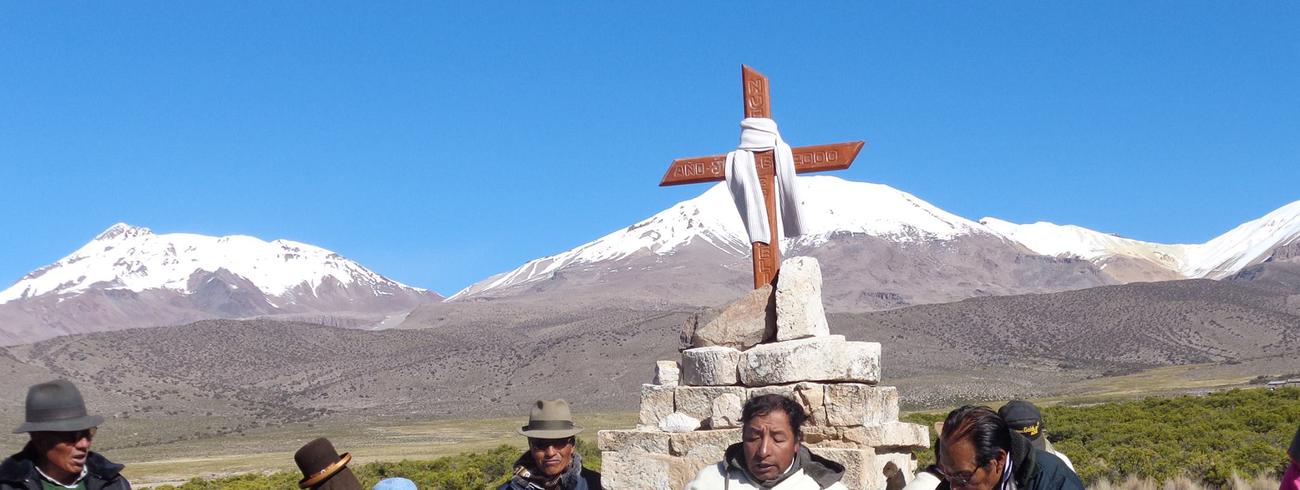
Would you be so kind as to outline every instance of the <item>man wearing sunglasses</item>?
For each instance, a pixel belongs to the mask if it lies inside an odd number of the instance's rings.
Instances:
[[[563,400],[538,400],[532,407],[528,424],[517,431],[528,438],[529,449],[515,462],[513,477],[497,490],[601,490],[600,473],[582,467],[581,455],[575,451],[576,437],[583,429],[575,425],[567,402]]]
[[[0,463],[0,490],[53,490],[66,489],[89,490],[130,490],[130,484],[120,475],[123,465],[115,464],[90,449],[97,428],[103,421],[102,417],[88,415],[82,396],[73,384],[63,379],[30,386],[27,394],[25,422],[16,429],[14,433],[29,433],[30,440],[23,450]]]
[[[938,462],[933,469],[941,479],[938,489],[1007,490],[1082,490],[1083,486],[1077,475],[1055,456],[1035,447],[1018,432],[1011,430],[998,413],[987,407],[963,406],[950,413],[944,423],[937,449]]]

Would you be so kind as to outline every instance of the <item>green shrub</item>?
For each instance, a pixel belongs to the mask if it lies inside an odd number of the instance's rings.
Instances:
[[[1130,477],[1149,478],[1162,482],[1183,475],[1217,486],[1226,485],[1235,474],[1280,476],[1288,461],[1285,450],[1300,423],[1300,388],[1286,388],[1273,391],[1260,389],[1233,390],[1206,395],[1146,399],[1086,406],[1054,406],[1042,408],[1049,438],[1057,449],[1069,456],[1086,485],[1102,481],[1122,481]],[[914,414],[904,418],[908,421],[930,426],[947,414]],[[926,466],[934,461],[933,449],[917,452],[918,459]]]
[[[486,452],[444,457],[429,461],[378,462],[350,467],[366,489],[383,479],[391,477],[403,477],[414,481],[420,489],[481,490],[485,488],[495,488],[504,483],[512,473],[514,463],[522,453],[520,449],[507,445],[502,445]],[[271,474],[246,474],[210,480],[195,478],[179,486],[167,485],[159,486],[157,490],[232,490],[297,489],[297,483],[302,477],[301,473],[284,471]],[[599,451],[594,444],[579,439],[576,449],[583,459],[584,466],[599,471],[601,463]]]

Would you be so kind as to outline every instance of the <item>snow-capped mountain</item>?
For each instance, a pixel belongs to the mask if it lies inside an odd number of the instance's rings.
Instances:
[[[784,255],[813,255],[822,260],[828,286],[827,301],[846,310],[867,310],[919,303],[950,301],[978,295],[1057,291],[1112,283],[1085,260],[1038,257],[1016,242],[976,222],[951,214],[910,194],[884,185],[848,181],[832,176],[799,177],[805,235],[783,240]],[[516,297],[554,290],[567,298],[603,297],[621,301],[634,298],[657,303],[713,305],[743,291],[748,283],[750,246],[727,188],[719,183],[695,198],[680,203],[649,218],[563,253],[533,260],[512,271],[495,275],[466,288],[447,299],[451,303],[478,298]]]
[[[799,177],[806,235],[783,241],[784,255],[814,255],[822,259],[824,274],[843,274],[842,286],[840,307],[870,309],[959,299],[973,296],[1057,291],[1126,282],[1228,277],[1247,266],[1265,261],[1280,247],[1300,246],[1300,202],[1293,203],[1201,245],[1163,244],[1133,240],[1080,227],[1042,222],[1020,225],[990,217],[974,222],[947,212],[912,195],[884,185],[848,181],[832,176]],[[707,304],[721,295],[699,293],[699,283],[734,281],[744,286],[750,246],[726,187],[719,183],[701,194],[637,223],[566,252],[530,261],[516,269],[489,277],[462,290],[446,300],[452,303],[469,299],[514,296],[545,291],[574,291],[577,284],[585,294],[651,295],[667,302]],[[667,277],[668,271],[684,268],[694,270],[693,279],[682,273]],[[672,284],[657,293],[648,284]]]
[[[323,284],[332,281],[345,286],[354,287],[374,296],[390,296],[402,291],[417,294],[428,294],[426,290],[410,287],[379,275],[354,262],[323,248],[287,240],[264,241],[254,237],[241,235],[218,237],[180,233],[156,235],[150,229],[118,223],[106,230],[89,243],[55,263],[32,272],[0,294],[0,303],[46,295],[69,295],[93,289],[122,289],[137,292],[160,288],[190,295],[196,286],[192,281],[196,273],[214,273],[223,269],[248,281],[271,299],[275,307],[297,302],[299,295],[314,295]]]
[[[1178,278],[1201,278],[1220,279],[1233,275],[1247,267],[1270,260],[1277,251],[1300,243],[1300,200],[1280,208],[1260,218],[1247,222],[1203,244],[1164,244],[1134,240],[1103,233],[1072,225],[1060,225],[1044,222],[1020,225],[992,218],[980,219],[982,224],[1024,245],[1035,252],[1050,256],[1074,256],[1102,264],[1119,259],[1133,259],[1165,270]]]
[[[689,244],[706,244],[736,258],[749,257],[751,246],[731,197],[724,183],[718,183],[696,198],[684,201],[649,218],[563,253],[533,260],[514,270],[489,277],[462,290],[447,299],[453,300],[546,279],[556,272],[566,268],[621,260],[641,254],[668,257]],[[805,235],[786,240],[785,247],[798,245],[813,246],[826,241],[835,233],[864,234],[901,242],[951,239],[959,235],[988,232],[983,226],[942,210],[909,194],[884,185],[849,181],[829,176],[799,177]]]
[[[81,248],[58,261],[30,273],[0,293],[0,319],[7,322],[4,334],[12,340],[43,338],[63,333],[179,323],[205,318],[226,318],[265,315],[349,315],[350,320],[338,323],[353,324],[357,318],[409,310],[419,304],[441,299],[436,293],[398,283],[324,248],[287,240],[264,241],[250,236],[215,237],[182,233],[156,234],[148,229],[120,223],[107,229]]]

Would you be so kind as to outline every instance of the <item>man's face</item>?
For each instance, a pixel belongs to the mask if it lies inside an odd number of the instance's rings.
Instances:
[[[768,481],[775,479],[784,473],[790,466],[801,445],[791,426],[788,415],[782,410],[772,410],[766,414],[754,416],[743,428],[743,444],[746,466],[750,473],[761,480]]]
[[[963,439],[956,441],[941,441],[940,459],[938,465],[940,471],[953,489],[990,490],[994,488],[1000,480],[1005,463],[1006,455],[1005,451],[1001,451],[998,457],[981,467],[976,465],[977,454],[974,445],[971,441]]]
[[[549,439],[529,438],[529,449],[535,465],[546,477],[554,477],[563,474],[568,468],[571,462],[575,442],[573,437],[559,439]]]
[[[91,428],[85,430],[73,432],[32,432],[32,438],[39,455],[42,459],[39,466],[50,476],[57,479],[67,479],[79,475],[85,466],[96,428]]]

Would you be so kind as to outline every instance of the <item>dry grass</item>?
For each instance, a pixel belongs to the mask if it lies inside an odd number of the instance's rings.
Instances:
[[[1185,477],[1180,477],[1160,483],[1148,478],[1129,477],[1128,479],[1118,483],[1103,481],[1090,486],[1090,490],[1207,490],[1217,488]],[[1235,490],[1274,490],[1280,487],[1280,482],[1276,477],[1265,475],[1259,475],[1250,480],[1235,475],[1226,487]]]
[[[295,470],[292,454],[301,444],[315,437],[328,437],[340,451],[351,451],[357,464],[381,461],[428,460],[470,452],[484,451],[502,444],[516,445],[522,450],[525,440],[514,431],[526,421],[526,417],[510,417],[473,419],[465,418],[407,422],[360,421],[344,418],[317,422],[311,425],[300,424],[256,430],[243,434],[199,439],[178,443],[106,450],[106,455],[115,461],[128,465],[124,473],[136,487],[144,488],[164,484],[179,484],[193,477],[216,478],[244,473],[265,473],[283,470]],[[574,414],[585,430],[579,437],[594,443],[597,430],[635,426],[637,412],[592,412]]]

